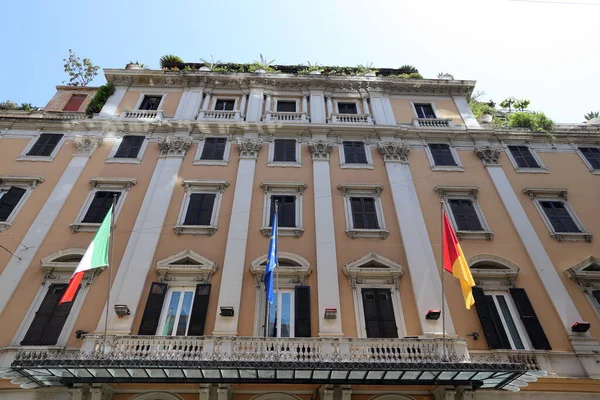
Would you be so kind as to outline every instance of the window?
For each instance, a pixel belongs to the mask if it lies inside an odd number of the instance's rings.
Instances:
[[[35,143],[27,153],[26,156],[31,156],[50,157],[57,146],[63,137],[63,134],[57,134],[41,133]]]
[[[459,239],[484,239],[491,240],[493,235],[485,219],[481,208],[477,198],[479,190],[476,186],[437,186],[433,189],[442,199],[449,218],[453,224],[456,234]]]
[[[539,203],[552,226],[555,232],[581,232],[566,208],[562,201],[540,201]]]
[[[371,238],[376,237],[384,240],[389,234],[385,226],[381,198],[382,185],[362,184],[342,184],[337,187],[342,192],[346,215],[346,232],[349,237],[353,238],[360,237]]]
[[[227,142],[227,138],[205,138],[202,153],[200,159],[203,160],[223,160],[225,152]]]
[[[63,111],[73,112],[77,112],[87,97],[87,95],[75,94],[73,94],[66,106],[63,109]]]
[[[157,334],[165,336],[185,336],[187,333],[194,292],[194,288],[182,288],[180,289],[171,289],[167,300],[165,303],[165,307],[162,313],[163,317],[163,322]]]
[[[337,102],[338,113],[341,114],[358,114],[357,105],[355,102]]]
[[[294,337],[294,290],[279,290],[274,292],[275,300],[272,304],[269,305],[268,331],[268,337]]]
[[[398,330],[396,324],[393,308],[390,289],[380,289],[362,288],[362,296],[364,315],[365,320],[366,334],[368,338],[398,338]]]
[[[571,268],[566,271],[567,276],[573,281],[586,296],[590,302],[596,314],[600,317],[600,259],[594,256],[590,256],[581,261]]]
[[[39,177],[19,176],[12,176],[0,175],[0,232],[10,228],[18,213],[35,187],[43,182],[43,178]]]
[[[428,146],[431,153],[431,157],[433,158],[433,164],[436,166],[457,166],[453,153],[449,144],[429,144]]]
[[[273,161],[278,162],[296,162],[296,151],[297,141],[293,139],[274,139],[274,150]]]
[[[177,223],[174,228],[175,234],[202,234],[212,236],[217,230],[217,223],[219,210],[223,193],[229,184],[225,181],[213,180],[185,180],[181,183],[184,187],[184,197]]]
[[[472,200],[468,199],[449,199],[448,201],[458,230],[465,231],[482,231],[483,229],[476,211]]]
[[[302,225],[302,196],[306,188],[305,184],[298,182],[262,182],[261,186],[264,192],[264,201],[263,224],[261,228],[261,232],[265,237],[269,237],[271,233],[272,218],[275,208],[275,202],[277,201],[279,207],[278,218],[278,232],[280,236],[290,236],[301,237],[304,231]]]
[[[124,136],[116,152],[113,157],[116,158],[137,158],[139,154],[145,139],[145,136]]]
[[[4,222],[7,221],[25,194],[27,190],[22,188],[12,186],[14,187],[4,188],[0,189],[0,222]]]
[[[427,118],[432,119],[436,118],[436,115],[431,104],[414,104],[414,107],[417,114],[418,118]]]
[[[279,112],[296,112],[296,101],[286,101],[278,100],[277,102],[277,106],[276,111]]]
[[[363,164],[367,164],[367,160],[365,148],[365,143],[361,141],[344,141],[343,144],[345,163]]]
[[[579,153],[588,166],[591,171],[594,172],[598,171],[600,174],[600,149],[596,147],[578,147]]]
[[[541,167],[528,146],[520,146],[512,145],[507,147],[517,168],[539,168]]]
[[[144,95],[143,99],[139,107],[139,110],[158,110],[163,96],[161,95]]]
[[[82,221],[84,223],[96,223],[101,224],[113,203],[114,196],[116,195],[117,203],[120,196],[122,192],[110,191],[96,191],[93,199]]]
[[[235,104],[235,100],[233,99],[217,99],[215,105],[214,110],[217,111],[233,111],[234,109]]]

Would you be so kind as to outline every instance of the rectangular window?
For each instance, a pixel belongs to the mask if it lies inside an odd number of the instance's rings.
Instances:
[[[158,108],[162,99],[162,95],[145,95],[141,104],[140,105],[139,110],[158,110]]]
[[[183,336],[187,335],[188,328],[191,314],[195,288],[175,289],[170,291],[167,301],[165,303],[165,309],[163,312],[164,321],[158,335],[169,336]]]
[[[113,203],[113,196],[116,195],[117,197],[117,203],[120,197],[121,192],[113,191],[97,191],[81,223],[102,223],[108,211]]]
[[[0,190],[0,221],[7,221],[10,216],[24,195],[26,190],[22,188],[13,186],[8,189],[4,189]]]
[[[211,223],[216,194],[204,193],[191,193],[184,222],[184,225],[203,226],[210,226]]]
[[[450,206],[454,220],[456,223],[458,231],[482,231],[483,228],[476,211],[472,200],[468,199],[449,199],[448,202]]]
[[[275,201],[278,205],[278,227],[296,227],[296,196],[272,195],[271,198],[271,216],[269,219],[269,226],[272,226],[272,217],[275,210]]]
[[[268,337],[294,337],[294,325],[295,319],[294,294],[294,290],[280,290],[274,292],[275,298],[275,302],[269,306],[268,331]]]
[[[357,106],[355,102],[338,102],[337,105],[338,109],[338,113],[343,114],[358,114],[357,110]]]
[[[365,323],[366,333],[368,338],[397,338],[398,334],[391,296],[391,291],[388,289],[362,289],[362,295]]]
[[[439,166],[457,166],[454,156],[450,147],[448,144],[429,144],[431,155],[434,161],[434,165]]]
[[[350,200],[352,217],[353,225],[353,229],[380,229],[378,221],[375,203],[375,199],[370,197],[351,197]]]
[[[540,204],[552,226],[555,232],[572,233],[582,232],[580,230],[562,201],[539,201]]]
[[[296,162],[296,140],[292,139],[274,139],[274,148],[273,161],[280,162]]]
[[[510,152],[516,163],[519,168],[540,168],[540,166],[534,157],[530,150],[528,146],[508,146]]]
[[[54,134],[42,133],[27,154],[27,156],[51,156],[51,154],[62,138],[64,136],[61,134]]]
[[[294,101],[277,101],[277,112],[296,112],[296,102]]]
[[[414,104],[414,105],[418,118],[427,118],[431,119],[436,118],[433,108],[431,104]]]
[[[200,160],[223,160],[225,152],[225,147],[227,143],[227,138],[205,138],[204,143]]]
[[[115,154],[113,158],[137,158],[145,139],[145,136],[137,136],[129,135],[123,137],[118,149]]]
[[[591,147],[579,147],[579,150],[589,163],[592,168],[592,169],[597,170],[595,169],[600,169],[600,150],[599,148]]]
[[[217,99],[215,106],[215,110],[218,111],[232,111],[234,110],[235,100],[231,99]]]
[[[365,143],[360,141],[344,141],[343,144],[345,163],[364,164],[368,164],[365,147]]]
[[[600,290],[592,290],[591,292],[592,296],[596,302],[597,307],[600,307]]]
[[[62,110],[65,111],[77,112],[87,97],[87,95],[75,94],[73,94],[66,106]]]

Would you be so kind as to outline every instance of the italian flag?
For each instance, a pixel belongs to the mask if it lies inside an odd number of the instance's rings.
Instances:
[[[471,288],[475,285],[472,275],[453,228],[444,210],[443,215],[443,231],[442,235],[443,255],[443,268],[459,280],[466,307],[468,310],[475,303]]]
[[[60,304],[73,301],[79,287],[81,281],[86,271],[101,267],[108,266],[108,257],[110,230],[111,226],[113,207],[111,206],[104,219],[92,242],[87,249],[83,257],[74,272],[71,278],[68,286],[59,303]]]

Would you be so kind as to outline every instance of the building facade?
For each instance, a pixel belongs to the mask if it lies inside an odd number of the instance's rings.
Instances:
[[[44,111],[0,113],[0,324],[5,328],[0,331],[0,397],[20,399],[224,399],[382,400],[397,399],[596,398],[600,390],[600,250],[594,237],[600,227],[597,205],[600,198],[600,129],[594,125],[559,126],[549,134],[480,126],[466,103],[476,82],[448,79],[416,80],[379,77],[106,69],[106,79],[117,88],[99,113],[88,119],[83,111],[97,89],[60,87]],[[109,269],[88,271],[73,302],[57,305],[70,277],[113,201],[116,205]],[[441,206],[448,211],[477,285],[474,289],[475,307],[466,310],[457,279],[441,276]],[[274,205],[279,207],[279,263],[276,282],[276,304],[267,311],[263,281]]]

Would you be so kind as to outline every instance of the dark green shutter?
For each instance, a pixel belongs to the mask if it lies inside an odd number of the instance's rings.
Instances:
[[[140,150],[145,139],[145,136],[124,136],[118,149],[114,156],[116,158],[137,158]]]
[[[475,300],[475,305],[485,337],[490,348],[495,349],[510,349],[511,347],[496,307],[491,296],[485,295],[483,289],[477,286],[472,288],[472,292]]]
[[[61,139],[63,135],[61,134],[52,134],[42,133],[39,137],[33,146],[27,154],[27,155],[32,156],[50,156],[54,149]]]
[[[142,318],[138,335],[155,335],[157,330],[164,301],[167,292],[168,284],[157,282],[153,282],[151,286],[146,305]]]
[[[295,286],[295,302],[294,306],[295,320],[295,337],[311,337],[311,318],[310,295],[310,286]]]
[[[82,221],[84,223],[102,223],[104,218],[109,210],[113,203],[113,197],[116,193],[117,197],[117,203],[120,196],[121,192],[103,191],[97,191]]]
[[[511,288],[510,293],[515,303],[526,330],[534,348],[542,350],[551,350],[551,347],[543,329],[532,306],[525,289],[519,288]]]
[[[211,284],[197,284],[191,313],[187,336],[203,336],[204,334],[205,325],[211,289]]]
[[[0,221],[6,221],[23,196],[27,190],[17,187],[12,186],[0,199]]]
[[[366,332],[368,338],[398,338],[398,333],[391,298],[391,291],[388,289],[363,289],[362,292]]]

